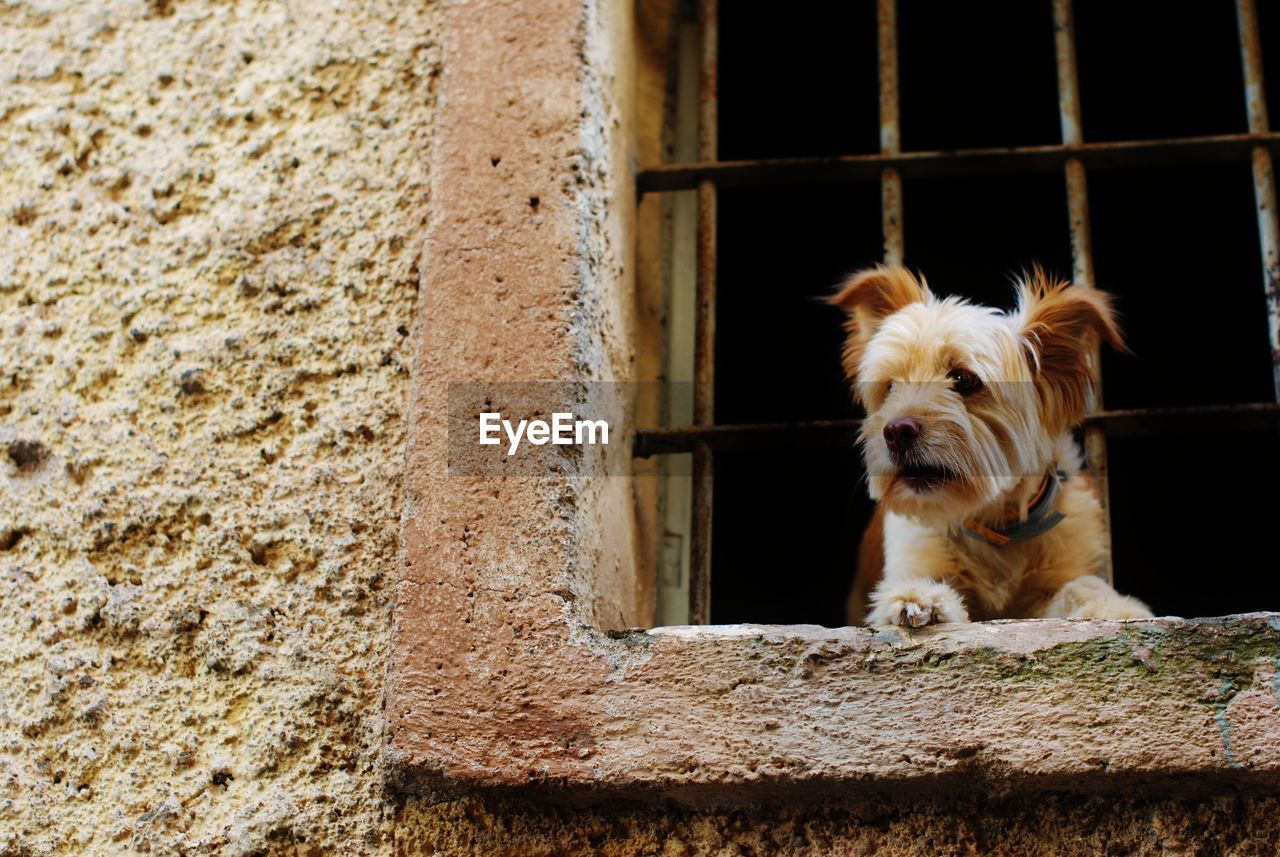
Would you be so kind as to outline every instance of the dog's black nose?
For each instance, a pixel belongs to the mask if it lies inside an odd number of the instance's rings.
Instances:
[[[922,426],[915,420],[909,417],[901,417],[889,421],[884,425],[883,434],[888,448],[894,452],[906,452],[915,443],[922,431]]]

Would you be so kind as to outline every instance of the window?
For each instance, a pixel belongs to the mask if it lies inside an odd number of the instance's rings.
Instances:
[[[1277,227],[1267,103],[1261,100],[1264,59],[1280,54],[1280,21],[1258,20],[1254,4],[1196,3],[1168,15],[1146,5],[1079,1],[950,4],[888,0],[782,17],[751,3],[726,4],[685,37],[701,39],[700,111],[677,113],[675,135],[688,139],[690,115],[702,117],[695,162],[662,164],[639,175],[644,192],[694,191],[699,212],[673,226],[696,231],[697,263],[684,266],[702,309],[687,335],[696,336],[702,397],[692,425],[641,433],[638,454],[694,452],[690,531],[693,621],[843,624],[843,597],[852,579],[858,541],[871,512],[852,439],[858,419],[839,373],[840,318],[818,302],[847,272],[885,258],[925,272],[934,288],[997,306],[1009,304],[1011,274],[1034,261],[1117,294],[1134,355],[1102,355],[1104,406],[1097,402],[1082,433],[1089,465],[1108,501],[1113,562],[1107,571],[1121,591],[1143,598],[1158,615],[1219,615],[1280,606],[1280,578],[1258,573],[1257,559],[1271,552],[1269,487],[1280,482],[1276,395],[1280,378]],[[1206,567],[1216,568],[1212,592],[1194,583]],[[683,99],[698,77],[685,74]]]
[[[615,4],[516,0],[498,5],[445,4],[440,28],[443,51],[409,408],[402,543],[386,683],[386,760],[391,785],[442,799],[467,788],[578,802],[622,797],[698,807],[955,793],[1028,793],[1045,789],[1164,794],[1279,786],[1280,614],[1205,620],[992,622],[940,627],[918,633],[843,627],[743,624],[652,628],[658,534],[645,495],[660,480],[588,475],[566,467],[533,476],[449,473],[449,390],[454,383],[567,382],[658,376],[651,339],[660,310],[636,282],[647,255],[630,251],[659,233],[642,227],[666,192],[684,188],[700,195],[702,205],[666,211],[691,251],[671,265],[699,271],[702,325],[690,289],[687,369],[716,374],[718,400],[676,394],[660,407],[642,400],[621,430],[635,441],[636,470],[697,450],[700,506],[722,540],[749,524],[759,545],[775,528],[730,517],[759,500],[755,459],[813,450],[814,468],[855,467],[849,443],[856,415],[820,410],[846,402],[833,360],[799,349],[784,370],[814,369],[812,389],[793,389],[789,375],[753,377],[751,318],[727,273],[756,263],[731,252],[727,232],[767,249],[779,229],[807,240],[794,200],[813,206],[823,230],[806,246],[824,260],[793,259],[798,282],[813,283],[880,254],[881,182],[887,183],[891,228],[903,200],[906,261],[956,261],[943,240],[958,223],[951,186],[968,192],[977,176],[998,175],[974,200],[1000,214],[1002,198],[1042,206],[1051,234],[1011,220],[1007,245],[1067,266],[1064,173],[1072,155],[1089,169],[1091,199],[1107,191],[1094,168],[1157,156],[1180,167],[1188,159],[1230,164],[1277,140],[1265,131],[1216,141],[1058,146],[1036,124],[1013,152],[880,154],[881,140],[862,113],[879,103],[879,90],[850,91],[851,116],[829,125],[809,115],[817,96],[803,90],[785,105],[800,137],[820,127],[830,132],[816,158],[788,148],[750,150],[784,129],[737,137],[741,161],[715,163],[706,137],[673,141],[694,150],[667,166],[632,171],[637,151],[657,156],[656,116],[670,68],[715,76],[714,1],[702,2],[703,30],[687,20],[686,63],[668,63],[671,3]],[[1202,430],[1200,412],[1114,413],[1095,421],[1113,436],[1181,421]],[[770,37],[842,45],[827,25],[770,10]],[[837,13],[864,54],[891,32],[857,9]],[[694,98],[674,112],[707,116],[751,113],[725,79],[722,104]],[[902,0],[904,118],[912,115],[908,46],[914,4]],[[1206,413],[1222,422],[1247,413],[1273,427],[1275,405],[1228,405]],[[1095,206],[1098,277],[1130,257],[1104,248],[1105,214]],[[636,433],[661,408],[698,418],[697,426]],[[759,312],[798,318],[807,331],[825,323],[816,309],[770,305]],[[669,592],[679,592],[685,541],[671,539]],[[719,22],[725,38],[750,22],[734,3]],[[1159,391],[1138,379],[1131,394],[1109,373],[1108,395],[1137,397]],[[767,580],[773,596],[799,572],[791,562]],[[876,66],[850,47],[849,79]],[[693,618],[720,618],[704,589]],[[984,264],[1000,275],[1009,250],[996,247]],[[827,586],[841,591],[853,566],[843,563]],[[871,235],[862,249],[840,249],[841,237]],[[716,317],[710,286],[717,267],[723,282]],[[838,490],[846,500],[862,490],[841,474]],[[752,209],[774,218],[750,236]],[[903,122],[905,148],[927,129]],[[784,54],[796,62],[819,53],[796,46]],[[1112,445],[1115,480],[1125,451]],[[725,234],[717,266],[712,232]],[[732,607],[762,617],[761,603]],[[709,546],[703,528],[695,559]],[[849,550],[832,540],[821,551]]]

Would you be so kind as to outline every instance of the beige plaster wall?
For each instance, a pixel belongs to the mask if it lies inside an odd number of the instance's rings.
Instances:
[[[1267,798],[1234,797],[1191,804],[1060,799],[950,807],[869,805],[854,809],[688,814],[621,808],[572,811],[467,799],[434,806],[385,794],[380,764],[382,679],[388,651],[388,581],[395,576],[409,335],[416,301],[441,32],[439,9],[426,3],[82,2],[0,2],[0,854],[665,854],[1271,853],[1280,836],[1280,805]]]
[[[380,853],[390,847],[391,816],[379,779],[380,705],[390,571],[396,555],[408,335],[415,306],[438,56],[435,7],[421,2],[74,2],[0,3],[0,689],[0,854],[289,853],[296,841],[312,853]]]

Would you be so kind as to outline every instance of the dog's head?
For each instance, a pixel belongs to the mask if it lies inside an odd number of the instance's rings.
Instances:
[[[896,512],[953,523],[997,502],[1027,476],[1043,474],[1053,459],[1059,437],[1082,420],[1092,379],[1090,356],[1101,339],[1124,348],[1108,294],[1092,288],[1051,279],[1038,269],[1018,283],[1018,306],[1006,313],[952,297],[936,298],[924,283],[902,267],[877,267],[854,274],[830,301],[847,312],[844,370],[867,414],[860,434],[872,496]]]

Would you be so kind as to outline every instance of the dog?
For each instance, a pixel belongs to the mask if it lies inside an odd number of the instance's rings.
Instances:
[[[1126,350],[1109,294],[1090,286],[1054,279],[1037,267],[1016,281],[1017,308],[1006,312],[931,293],[926,283],[901,266],[881,266],[854,273],[829,302],[847,312],[842,368],[866,414],[859,433],[870,494],[878,506],[861,544],[857,573],[848,604],[849,624],[910,627],[1001,618],[1091,617],[1138,620],[1152,615],[1145,603],[1121,594],[1098,575],[1107,551],[1100,503],[1087,476],[1081,474],[1081,453],[1071,433],[1082,422],[1093,379],[1092,356],[1101,342]]]

